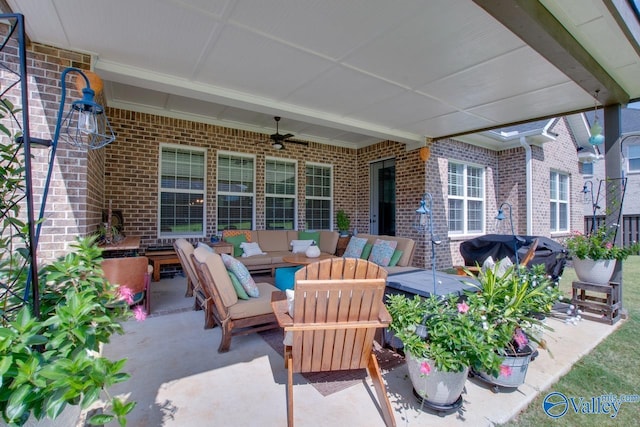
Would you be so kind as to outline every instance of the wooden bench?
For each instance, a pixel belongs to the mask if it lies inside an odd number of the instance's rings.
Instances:
[[[153,268],[153,276],[152,274],[153,281],[160,281],[160,273],[161,267],[165,265],[180,264],[180,261],[174,249],[170,250],[150,251],[145,254]]]

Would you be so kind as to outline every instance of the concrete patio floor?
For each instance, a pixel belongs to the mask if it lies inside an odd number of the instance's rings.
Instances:
[[[105,347],[104,354],[111,358],[129,358],[124,370],[131,374],[131,379],[110,389],[113,394],[124,394],[138,404],[128,418],[130,426],[286,426],[286,372],[282,357],[257,334],[233,338],[230,352],[219,355],[220,329],[203,330],[203,313],[190,310],[194,299],[184,298],[185,278],[178,276],[152,284],[152,316],[143,322],[128,321],[124,324],[126,335],[112,337],[111,343]],[[489,426],[506,422],[518,414],[539,394],[553,391],[553,385],[578,360],[618,327],[585,320],[573,326],[557,319],[549,319],[548,324],[555,330],[545,335],[554,358],[544,351],[530,364],[525,383],[516,389],[501,388],[497,394],[479,379],[467,379],[463,405],[460,411],[443,416],[422,410],[414,397],[405,363],[383,374],[398,426]],[[372,427],[384,425],[375,397],[375,392],[369,380],[324,397],[301,376],[295,375],[294,412],[296,426],[327,426]]]

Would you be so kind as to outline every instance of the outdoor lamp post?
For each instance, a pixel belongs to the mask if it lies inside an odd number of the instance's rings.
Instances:
[[[421,199],[419,208],[416,211],[416,222],[413,227],[420,233],[429,232],[431,243],[431,254],[433,289],[432,295],[435,295],[436,291],[436,250],[435,246],[441,244],[441,240],[434,234],[433,219],[433,199],[431,193],[424,193]]]
[[[61,139],[69,144],[82,149],[97,149],[105,146],[115,140],[115,135],[108,121],[103,107],[94,101],[95,93],[86,74],[78,68],[68,67],[61,74],[61,97],[53,140],[43,140],[27,136],[24,140],[26,154],[31,143],[50,147],[48,169],[40,205],[39,217],[34,221],[37,225],[34,233],[30,233],[29,240],[32,256],[32,264],[36,263],[36,253],[43,221],[48,193],[53,172],[53,167],[58,144]],[[82,99],[72,102],[68,113],[64,117],[64,110],[67,90],[66,81],[67,74],[74,72],[85,81],[85,86],[82,90]],[[37,264],[28,274],[25,290],[25,300],[29,294],[31,282],[33,283],[34,303],[34,315],[39,316]],[[26,162],[27,174],[31,176],[31,162]],[[29,194],[33,194],[30,179],[27,185]],[[33,209],[33,204],[29,201],[28,210]]]
[[[596,228],[596,211],[600,208],[597,203],[598,202],[594,199],[593,182],[588,179],[583,186],[582,193],[586,195],[590,194],[591,201],[592,215],[592,223],[590,228],[590,232],[593,232]]]
[[[509,221],[510,225],[511,233],[514,239],[514,248],[516,265],[520,264],[519,263],[518,247],[518,243],[521,239],[517,236],[516,237],[512,216],[512,205],[507,202],[503,202],[499,207],[498,212],[495,219],[500,222],[506,219],[504,212],[504,208],[505,206],[509,208]]]

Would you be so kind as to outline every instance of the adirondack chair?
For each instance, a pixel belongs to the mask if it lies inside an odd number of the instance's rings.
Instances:
[[[209,329],[215,327],[215,320],[213,316],[213,297],[201,285],[191,258],[194,251],[193,245],[185,239],[179,238],[174,241],[173,245],[187,279],[187,296],[191,288],[194,296],[194,310],[202,309],[204,311],[205,321],[204,329]]]
[[[377,265],[366,260],[351,258],[332,258],[313,263],[296,272],[293,308],[293,317],[289,313],[287,300],[273,302],[274,312],[279,323],[285,331],[293,333],[292,346],[285,346],[285,366],[288,371],[287,404],[288,426],[293,427],[293,373],[320,372],[359,369],[366,368],[373,382],[385,424],[389,426],[395,426],[395,420],[373,349],[375,330],[389,325],[391,318],[383,303],[387,272]]]

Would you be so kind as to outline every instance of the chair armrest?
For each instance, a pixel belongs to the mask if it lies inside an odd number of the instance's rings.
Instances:
[[[277,321],[280,327],[285,327],[293,325],[293,320],[288,312],[288,303],[286,299],[284,300],[277,300],[271,302],[272,308]]]

